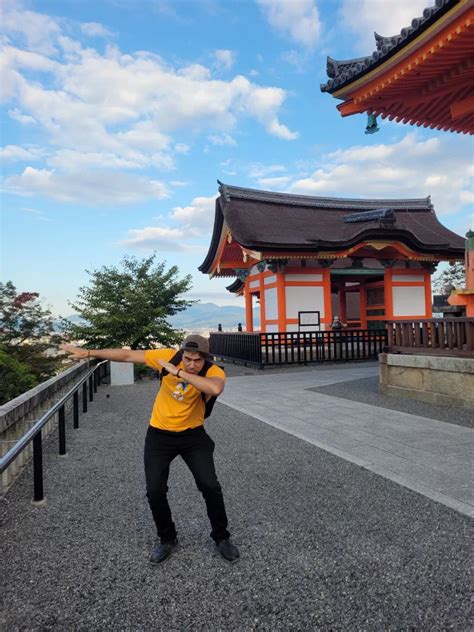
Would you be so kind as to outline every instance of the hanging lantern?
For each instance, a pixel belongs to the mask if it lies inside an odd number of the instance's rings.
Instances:
[[[371,112],[368,116],[367,125],[365,130],[365,134],[372,134],[378,132],[379,130],[377,123],[376,115],[372,113]]]

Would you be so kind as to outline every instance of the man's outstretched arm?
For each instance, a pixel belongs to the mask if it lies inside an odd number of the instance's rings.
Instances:
[[[117,349],[102,349],[98,350],[90,349],[85,349],[67,344],[63,344],[59,348],[71,355],[73,359],[80,360],[94,358],[102,360],[108,360],[120,362],[145,363],[145,357],[146,351],[139,350]]]

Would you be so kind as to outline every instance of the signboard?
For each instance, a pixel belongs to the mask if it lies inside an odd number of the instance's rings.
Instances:
[[[320,330],[320,311],[298,311],[298,329],[300,332],[301,328],[316,330]]]

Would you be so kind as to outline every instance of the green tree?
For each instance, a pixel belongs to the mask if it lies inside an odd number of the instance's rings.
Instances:
[[[0,283],[0,401],[3,403],[56,374],[61,364],[61,358],[55,355],[54,349],[63,338],[54,331],[54,321],[50,311],[43,308],[39,300],[39,294],[35,292],[26,292],[18,293],[12,281],[6,283]]]
[[[181,279],[177,278],[179,271],[176,265],[165,271],[165,262],[155,262],[156,253],[149,257],[142,260],[125,256],[121,263],[121,268],[105,266],[98,270],[87,271],[91,278],[90,286],[80,287],[78,298],[70,306],[81,316],[81,322],[76,324],[63,319],[63,329],[68,336],[77,341],[84,341],[85,345],[92,348],[128,347],[132,349],[141,349],[152,348],[158,345],[176,345],[182,340],[182,333],[173,329],[166,319],[187,308],[192,303],[181,296],[191,288],[191,276],[188,275]]]
[[[457,262],[448,267],[434,278],[433,283],[433,287],[434,291],[440,294],[449,295],[452,288],[460,289],[465,287],[465,268],[463,263]]]

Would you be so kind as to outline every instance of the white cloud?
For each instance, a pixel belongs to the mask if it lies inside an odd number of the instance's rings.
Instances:
[[[212,135],[208,136],[208,139],[211,144],[219,146],[229,145],[231,146],[235,146],[238,144],[235,140],[231,135],[226,133],[223,133],[218,135]]]
[[[318,8],[315,0],[257,0],[271,26],[288,36],[298,44],[309,49],[314,47],[320,35],[321,29],[321,25]]]
[[[358,49],[361,55],[369,55],[376,47],[373,33],[375,31],[384,36],[390,36],[398,34],[402,28],[409,26],[414,18],[421,16],[425,7],[435,3],[423,0],[368,0],[343,0],[340,10],[340,23],[355,34],[357,39]]]
[[[28,214],[33,216],[35,220],[47,222],[51,221],[50,218],[46,217],[42,212],[34,208],[26,207],[22,207],[20,210]]]
[[[128,238],[120,242],[119,245],[136,248],[165,250],[170,251],[191,251],[203,254],[207,251],[207,246],[193,244],[189,242],[203,236],[208,236],[212,230],[214,218],[216,196],[209,197],[195,197],[187,207],[174,207],[168,218],[179,227],[155,226],[128,230]],[[157,220],[163,221],[161,217]]]
[[[101,24],[96,22],[89,22],[81,24],[81,29],[84,34],[90,37],[101,37],[105,38],[109,37],[114,34]]]
[[[92,171],[82,171],[61,173],[54,170],[27,168],[21,174],[8,177],[5,181],[5,188],[8,192],[26,196],[35,195],[52,198],[61,202],[80,202],[86,204],[100,204],[106,206],[123,205],[136,203],[149,199],[162,199],[168,195],[166,187],[162,182],[121,173],[96,170]]]
[[[128,231],[128,238],[118,242],[118,245],[135,248],[164,250],[171,251],[179,251],[184,249],[182,242],[185,236],[184,230],[178,229],[174,229],[158,227],[146,227],[142,229],[132,229]]]
[[[40,147],[34,146],[27,146],[23,147],[15,145],[9,145],[4,147],[0,148],[0,158],[5,162],[28,161],[36,161],[41,159],[45,152]]]
[[[272,174],[285,172],[287,168],[282,165],[277,164],[271,165],[264,165],[261,163],[256,163],[250,167],[248,175],[252,178],[256,178],[258,179]]]
[[[30,124],[35,124],[36,120],[32,117],[27,115],[22,114],[19,110],[15,109],[11,110],[8,110],[8,114],[10,118],[19,122],[20,123],[25,125]]]
[[[225,49],[219,49],[213,52],[213,56],[215,60],[215,68],[222,70],[229,70],[235,63],[235,58],[236,56],[234,51]]]
[[[265,178],[259,179],[258,184],[262,187],[267,189],[280,191],[284,191],[291,179],[289,176],[281,176],[283,177]]]
[[[175,207],[171,215],[173,220],[185,225],[188,231],[194,235],[200,235],[209,234],[212,229],[214,219],[215,207],[215,202],[216,196],[207,197],[201,196],[193,199],[189,205],[184,207]]]
[[[176,143],[174,147],[176,153],[181,154],[185,154],[189,153],[190,149],[189,145],[188,145],[184,143]]]
[[[312,195],[350,197],[411,198],[422,198],[431,194],[436,211],[441,215],[457,213],[470,197],[472,191],[471,162],[472,158],[470,148],[460,139],[448,136],[442,136],[421,141],[415,132],[410,132],[402,140],[389,144],[354,146],[345,150],[339,150],[321,157],[320,167],[310,175],[304,178],[294,180],[288,188],[290,192]]]
[[[38,186],[46,194],[65,199],[62,182],[68,180],[68,174],[84,169],[88,177],[88,192],[97,191],[97,201],[108,198],[109,173],[100,192],[100,182],[91,182],[92,170],[117,169],[174,169],[176,155],[190,152],[189,145],[174,140],[173,135],[178,131],[184,134],[200,134],[214,143],[232,145],[234,129],[245,118],[256,120],[269,134],[285,140],[293,140],[298,135],[279,120],[279,112],[288,94],[282,88],[261,86],[240,75],[226,81],[214,78],[212,69],[199,64],[172,66],[156,55],[143,51],[123,53],[114,45],[108,45],[104,53],[83,46],[65,34],[64,27],[71,31],[69,22],[57,20],[29,11],[25,11],[8,2],[5,22],[8,44],[1,53],[4,104],[9,108],[9,116],[24,124],[36,122],[38,136],[41,132],[49,145],[44,170],[20,173],[10,179],[10,189],[19,193]],[[81,27],[90,34],[107,35],[99,23],[87,23]],[[234,58],[232,50],[216,51],[221,64],[230,65]],[[145,197],[154,197],[158,187],[145,178]],[[123,191],[116,197],[127,200],[127,194]]]
[[[19,36],[29,50],[36,51],[47,55],[56,53],[57,49],[53,42],[55,38],[59,35],[61,29],[57,21],[45,15],[23,9],[16,5],[16,3],[10,0],[4,0],[2,10],[2,29],[4,33],[10,33]]]

